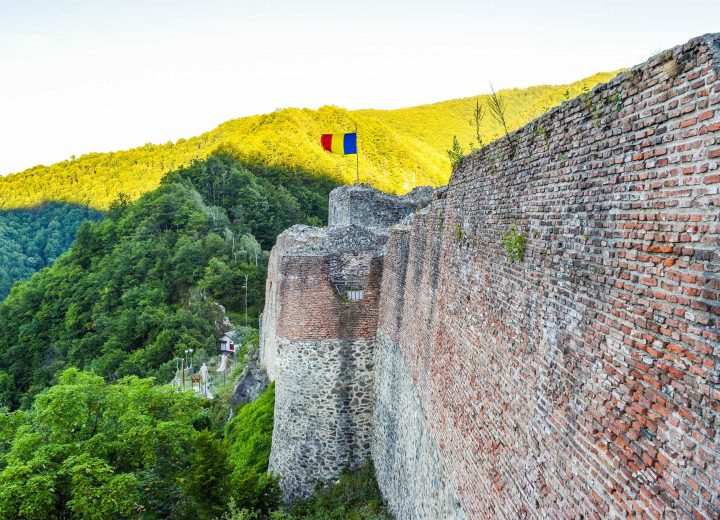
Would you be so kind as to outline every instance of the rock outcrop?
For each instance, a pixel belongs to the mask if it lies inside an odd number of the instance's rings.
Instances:
[[[254,402],[266,390],[269,385],[270,381],[266,372],[260,367],[258,351],[255,350],[248,353],[246,364],[234,388],[230,401],[231,413],[234,413],[235,408],[247,403]]]

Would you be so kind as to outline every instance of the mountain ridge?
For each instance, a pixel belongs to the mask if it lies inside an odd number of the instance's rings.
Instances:
[[[85,154],[77,158],[48,165],[39,165],[0,178],[0,209],[24,208],[50,201],[77,203],[104,211],[122,194],[134,200],[157,187],[167,172],[205,158],[217,148],[226,145],[234,147],[242,158],[249,163],[261,163],[330,176],[338,182],[352,182],[355,177],[355,158],[326,154],[317,142],[321,133],[349,131],[359,127],[360,169],[361,180],[387,192],[402,193],[420,184],[441,185],[448,181],[451,166],[445,152],[451,145],[454,134],[466,148],[474,138],[474,129],[469,123],[476,99],[485,100],[486,94],[397,109],[368,109],[350,110],[333,106],[324,106],[317,109],[284,108],[270,113],[228,120],[200,135],[162,144],[149,143],[126,150]],[[546,85],[500,91],[508,106],[508,121],[511,129],[517,128],[549,109],[613,77],[617,72],[602,72],[566,85]],[[500,125],[487,116],[480,127],[485,144],[502,135]]]

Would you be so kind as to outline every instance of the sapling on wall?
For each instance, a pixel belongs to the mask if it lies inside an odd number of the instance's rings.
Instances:
[[[473,119],[470,123],[475,128],[476,140],[478,148],[482,148],[484,144],[480,131],[480,125],[485,116],[485,111],[483,107],[480,103],[479,98],[476,98],[476,105],[473,111]]]
[[[503,240],[507,256],[512,261],[517,261],[519,262],[524,260],[525,252],[525,235],[517,229],[516,225],[511,225],[508,233],[503,235]]]
[[[464,151],[458,140],[457,136],[453,136],[453,141],[452,148],[446,151],[450,160],[453,170],[460,160],[464,155]]]
[[[504,130],[506,136],[511,146],[511,153],[514,153],[516,144],[510,136],[510,132],[508,126],[506,116],[507,106],[505,100],[497,93],[495,91],[491,82],[490,86],[491,92],[487,99],[488,106],[490,113],[494,120],[500,124]]]

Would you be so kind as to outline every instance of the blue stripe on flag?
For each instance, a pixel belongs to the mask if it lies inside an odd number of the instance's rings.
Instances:
[[[345,133],[344,136],[344,142],[343,140],[344,148],[344,154],[357,154],[357,141],[356,137],[357,137],[356,133]]]

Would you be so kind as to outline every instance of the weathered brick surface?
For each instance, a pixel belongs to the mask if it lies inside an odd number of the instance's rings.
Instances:
[[[260,359],[271,380],[276,380],[277,349],[279,338],[302,341],[309,340],[370,338],[375,335],[382,264],[381,260],[387,235],[354,226],[337,226],[325,229],[299,225],[291,228],[279,235],[269,259],[264,310],[261,323]],[[341,281],[346,278],[359,279],[365,285],[363,301],[353,303],[342,300],[332,279]]]
[[[363,299],[357,302],[344,301],[338,294],[329,279],[328,257],[305,256],[285,257],[281,260],[281,270],[279,278],[279,297],[283,303],[276,310],[277,335],[283,338],[299,340],[315,340],[341,338],[374,338],[377,328],[378,304],[382,274],[382,259],[378,257],[370,259],[370,270],[365,282]]]
[[[720,349],[717,320],[720,313],[720,86],[717,36],[706,36],[663,54],[543,116],[513,135],[463,159],[442,199],[416,214],[406,247],[401,232],[391,235],[386,258],[379,319],[380,333],[402,350],[430,428],[468,518],[583,517],[720,518]],[[514,223],[527,236],[527,251],[523,262],[510,262],[503,247],[503,236]]]

